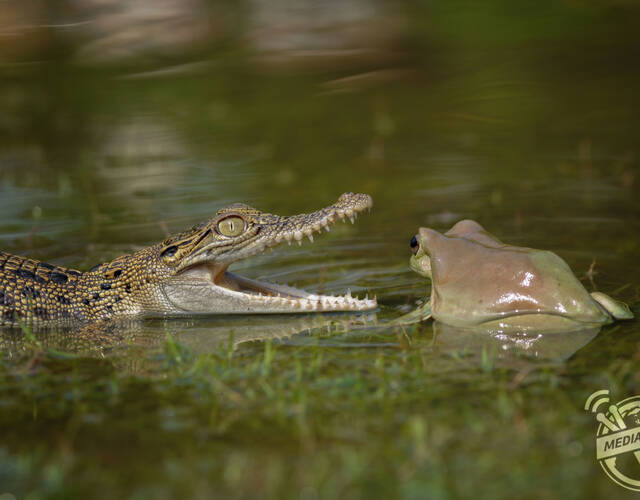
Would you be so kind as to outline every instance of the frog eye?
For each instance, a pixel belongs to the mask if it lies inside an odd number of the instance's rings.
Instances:
[[[230,216],[219,221],[217,225],[217,230],[221,235],[229,237],[233,237],[237,236],[241,234],[245,231],[245,221],[241,217],[235,216]]]
[[[416,236],[413,236],[413,237],[410,242],[410,247],[414,255],[418,253],[419,248],[419,244]]]

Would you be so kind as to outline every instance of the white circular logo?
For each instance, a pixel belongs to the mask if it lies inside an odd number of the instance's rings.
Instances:
[[[596,414],[596,419],[599,423],[596,436],[596,458],[605,472],[614,482],[628,489],[640,492],[640,396],[633,396],[614,404],[609,404],[609,390],[599,390],[590,395],[585,404],[585,410]],[[600,407],[604,411],[599,411]]]

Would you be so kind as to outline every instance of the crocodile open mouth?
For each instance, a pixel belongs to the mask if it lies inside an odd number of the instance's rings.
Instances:
[[[240,312],[272,312],[276,313],[289,312],[344,311],[358,311],[371,310],[377,306],[376,299],[352,297],[350,291],[345,295],[335,296],[311,293],[299,288],[287,285],[251,279],[226,271],[222,271],[206,265],[199,265],[188,269],[181,273],[184,278],[191,280],[194,285],[200,281],[202,287],[216,292],[219,297],[224,296],[236,304],[242,303],[243,307]],[[204,288],[200,293],[207,294]]]
[[[182,270],[165,288],[165,294],[170,302],[181,311],[194,313],[214,311],[218,313],[292,313],[346,311],[365,311],[378,307],[375,299],[353,297],[349,291],[344,295],[335,296],[311,293],[295,287],[247,278],[226,270],[233,261],[219,263],[215,260],[202,262]],[[295,241],[301,244],[303,237],[314,242],[313,233],[327,230],[334,221],[350,219],[353,224],[358,213],[371,208],[372,202],[368,195],[348,193],[342,195],[336,204],[311,214],[276,218],[272,224],[264,223],[259,235],[244,252],[238,252],[238,260],[260,254],[286,241],[290,244]]]

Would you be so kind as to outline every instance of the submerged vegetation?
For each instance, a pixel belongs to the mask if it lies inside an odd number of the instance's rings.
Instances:
[[[328,335],[320,332],[304,335],[304,343],[279,341],[249,342],[233,348],[233,335],[213,353],[197,354],[168,335],[163,346],[152,352],[130,346],[127,356],[115,352],[103,359],[42,352],[35,345],[16,359],[3,362],[0,378],[1,427],[10,431],[4,434],[0,473],[3,488],[21,498],[78,496],[147,498],[172,498],[176,496],[241,498],[294,496],[359,498],[404,496],[409,498],[502,497],[536,486],[531,495],[571,498],[604,495],[610,486],[597,472],[593,458],[594,420],[581,409],[593,387],[610,387],[614,398],[640,392],[637,364],[638,348],[610,327],[568,363],[535,363],[517,356],[506,360],[499,352],[459,350],[444,352],[433,348],[430,326],[421,326],[405,332]],[[626,360],[612,360],[611,354],[622,347],[632,348],[634,355]]]

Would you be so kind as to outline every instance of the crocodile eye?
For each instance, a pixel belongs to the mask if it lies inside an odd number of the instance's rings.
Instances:
[[[162,251],[161,256],[169,258],[174,256],[178,249],[178,247],[174,245],[168,247]]]
[[[235,216],[230,216],[219,221],[217,225],[217,231],[221,234],[228,237],[232,237],[237,236],[243,233],[245,229],[245,221],[241,217]]]

